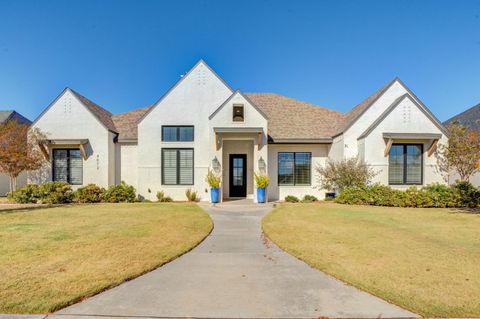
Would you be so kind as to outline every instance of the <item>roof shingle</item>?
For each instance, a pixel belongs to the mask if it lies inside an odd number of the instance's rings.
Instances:
[[[149,106],[137,109],[124,113],[112,116],[112,119],[119,135],[118,138],[120,140],[134,140],[138,138],[138,129],[137,125],[142,116],[151,109],[153,105],[149,105]]]
[[[75,91],[71,89],[70,90],[98,119],[107,129],[113,132],[117,133],[117,130],[114,123],[112,119],[113,114],[92,101]]]
[[[246,93],[245,95],[268,116],[268,133],[273,140],[278,139],[312,139],[331,138],[343,124],[345,120],[344,114],[342,113],[284,96],[272,93]]]
[[[480,131],[480,104],[478,104],[457,115],[451,118],[444,122],[444,126],[455,122],[459,122],[459,123],[472,129],[474,129]]]

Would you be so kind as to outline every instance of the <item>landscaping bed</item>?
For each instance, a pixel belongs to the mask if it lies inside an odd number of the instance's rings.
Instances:
[[[212,229],[213,224],[208,215],[195,204],[177,203],[160,204],[156,203],[132,203],[130,204],[103,204],[71,205],[43,209],[0,212],[0,309],[0,313],[41,313],[52,312],[154,269],[188,251],[204,239]]]
[[[466,209],[442,208],[408,208],[344,205],[332,203],[314,203],[312,204],[282,204],[265,217],[262,223],[264,231],[269,238],[287,252],[303,260],[310,265],[359,288],[400,306],[424,316],[433,317],[480,317],[480,215]]]

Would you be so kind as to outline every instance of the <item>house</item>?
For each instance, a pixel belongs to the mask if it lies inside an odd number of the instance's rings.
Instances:
[[[233,89],[201,59],[155,103],[126,113],[115,115],[70,88],[65,89],[41,114],[32,125],[48,133],[48,139],[42,147],[50,163],[31,182],[55,180],[66,181],[77,187],[91,183],[106,186],[124,181],[135,186],[140,197],[155,200],[156,192],[161,190],[175,199],[185,200],[185,190],[191,188],[197,191],[202,200],[209,200],[209,188],[204,179],[211,168],[223,176],[221,193],[223,198],[256,198],[254,173],[267,173],[270,177],[268,200],[282,199],[287,195],[301,196],[308,194],[323,198],[327,190],[320,189],[315,168],[326,163],[326,159],[339,160],[357,155],[377,171],[374,181],[400,188],[446,181],[445,176],[439,171],[435,151],[437,144],[446,142],[446,130],[440,122],[400,79],[396,78],[345,114],[273,93],[246,93]]]
[[[444,125],[448,126],[448,125],[456,122],[471,129],[476,130],[480,133],[480,104],[478,104],[451,118],[444,122]],[[477,173],[471,177],[470,181],[473,185],[480,186],[480,173]],[[453,173],[450,177],[450,183],[452,183],[458,178],[458,174]]]
[[[8,121],[15,121],[20,124],[30,125],[32,122],[25,117],[13,110],[0,110],[0,123],[4,123]],[[10,190],[10,185],[9,178],[5,173],[0,173],[0,196],[5,196]],[[21,173],[17,179],[17,188],[25,185],[27,181],[27,173]]]

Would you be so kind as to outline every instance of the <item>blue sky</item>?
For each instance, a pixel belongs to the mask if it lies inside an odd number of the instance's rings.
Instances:
[[[214,1],[12,1],[0,0],[0,109],[16,109],[33,120],[68,85],[114,113],[119,113],[156,102],[198,59],[203,58],[232,87],[247,92],[274,92],[344,112],[350,109],[396,76],[400,77],[440,119],[444,120],[480,102],[480,1]]]

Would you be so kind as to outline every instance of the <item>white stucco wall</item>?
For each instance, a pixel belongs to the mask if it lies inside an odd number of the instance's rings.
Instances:
[[[0,173],[0,197],[6,196],[6,195],[10,190],[9,178],[8,175],[4,174],[5,173]],[[17,188],[19,188],[27,184],[27,174],[26,172],[22,172],[17,178]]]
[[[113,143],[113,134],[106,129],[89,110],[84,107],[72,93],[66,90],[54,103],[32,126],[35,127],[46,133],[48,139],[88,139],[89,143],[85,145],[87,156],[87,160],[83,162],[83,186],[92,183],[105,187],[114,183],[114,173],[115,167],[112,158],[114,158]],[[34,183],[40,183],[52,180],[51,172],[52,174],[51,164],[47,163],[43,169],[37,172],[29,173],[29,182]],[[78,148],[78,145],[56,145],[57,148]],[[52,154],[52,148],[49,149],[51,160]]]
[[[288,195],[293,195],[298,197],[301,199],[306,194],[315,196],[319,199],[325,199],[325,190],[319,189],[319,178],[315,168],[319,166],[324,166],[328,155],[329,144],[304,144],[300,145],[280,144],[269,144],[269,161],[268,165],[270,174],[270,185],[268,188],[268,197],[270,201],[279,200],[283,200]],[[312,152],[311,179],[311,186],[282,186],[278,185],[278,152]]]
[[[115,183],[118,184],[122,181],[128,184],[134,186],[136,190],[138,187],[138,175],[137,144],[133,143],[118,143],[116,146],[116,156]]]
[[[203,199],[208,199],[208,186],[205,182],[205,177],[211,162],[210,150],[214,147],[212,140],[208,116],[234,93],[201,61],[174,87],[138,125],[138,192],[146,198],[154,200],[156,192],[162,190],[167,195],[179,200],[185,200],[185,189],[194,188]],[[169,186],[161,184],[161,147],[180,148],[194,148],[194,185],[190,186],[185,185]],[[162,142],[161,137],[162,125],[194,125],[194,142]]]

